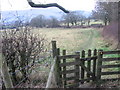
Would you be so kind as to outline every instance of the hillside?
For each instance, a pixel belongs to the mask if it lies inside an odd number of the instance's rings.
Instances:
[[[24,20],[32,20],[30,19],[41,14],[42,16],[43,14],[46,18],[50,18],[52,16],[56,17],[57,19],[58,17],[58,20],[62,18],[60,17],[64,14],[66,13],[64,13],[60,10],[56,8],[49,8],[43,9],[39,8],[41,9],[32,9],[26,10],[12,11],[4,11],[0,12],[2,13],[2,19],[8,21],[6,22],[10,22],[16,20],[17,17],[19,17],[19,19]],[[78,10],[78,11],[75,12],[81,13],[86,16],[88,16],[92,13],[91,12]]]

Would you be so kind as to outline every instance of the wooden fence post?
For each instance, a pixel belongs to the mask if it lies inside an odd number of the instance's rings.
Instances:
[[[97,87],[99,87],[101,83],[101,70],[102,60],[103,54],[103,50],[99,50],[98,52],[98,56],[97,69]]]
[[[59,57],[60,55],[60,50],[61,49],[57,48],[57,59],[56,59],[58,66],[57,64],[58,68],[57,66],[58,70],[57,69],[58,74],[58,79],[59,81],[58,80],[59,84],[60,88],[62,85],[62,76],[60,72],[62,71],[61,67],[60,66],[61,61]]]
[[[89,71],[91,71],[91,60],[87,61],[87,66]],[[88,53],[88,57],[91,57],[91,50],[89,48]],[[87,73],[87,78],[90,78],[90,74]],[[89,82],[89,81],[90,80],[86,81]]]
[[[59,53],[59,49],[57,49],[56,42],[57,41],[52,41],[52,50],[53,58],[55,58],[55,66],[54,71],[55,69],[54,75],[55,73],[55,79],[56,83],[58,86],[59,88],[60,81],[59,83],[60,79],[59,81],[60,77],[58,76],[60,76],[59,69],[59,56],[58,58]]]
[[[56,56],[57,52],[56,41],[52,41],[52,48],[53,58]]]
[[[80,75],[79,71],[75,73],[76,79],[75,78],[75,82],[76,84],[77,82],[76,87],[79,87],[79,79]],[[75,52],[76,55],[79,55],[79,57],[75,58],[75,62],[78,62],[80,59],[80,52]],[[75,65],[75,69],[78,70],[79,70],[79,65]]]
[[[67,84],[66,80],[64,80],[64,88],[66,88],[66,84]],[[67,71],[66,70],[66,66],[63,67],[63,72]],[[66,55],[66,50],[63,50],[63,55]],[[66,79],[66,74],[63,74],[63,78]],[[63,59],[63,63],[66,63],[66,59]]]
[[[95,78],[96,75],[96,60],[97,58],[93,60],[93,72]],[[97,50],[95,49],[93,53],[93,56],[96,57],[97,55]],[[95,81],[95,79],[92,80]]]
[[[13,88],[13,84],[11,79],[9,73],[6,61],[5,62],[5,58],[2,54],[2,74],[4,83],[6,88]]]
[[[59,57],[60,53],[60,49],[59,48],[56,50],[56,54],[55,67],[55,76],[58,87],[61,87],[62,85],[62,75],[60,74],[61,70],[61,67],[59,66],[60,62],[60,58]]]
[[[85,79],[84,78],[85,72],[83,68],[81,66],[81,80]],[[83,49],[82,52],[81,58],[85,58],[85,51]],[[83,59],[82,62],[83,66],[85,63],[85,61]],[[85,81],[81,82],[81,84],[85,83],[83,82]]]

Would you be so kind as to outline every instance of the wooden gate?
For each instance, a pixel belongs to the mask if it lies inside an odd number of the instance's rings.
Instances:
[[[109,65],[105,65],[102,63],[109,61],[114,61],[118,60],[119,63],[120,61],[120,50],[114,51],[107,51],[99,50],[97,51],[96,49],[92,51],[92,50],[89,49],[86,53],[83,49],[81,52],[76,52],[72,55],[67,55],[65,50],[60,51],[60,49],[56,47],[56,41],[52,42],[53,53],[53,57],[56,57],[55,64],[55,72],[56,80],[58,87],[62,87],[66,88],[71,87],[78,87],[82,84],[88,82],[93,82],[93,81],[97,82],[98,87],[99,86],[101,81],[107,80],[109,79],[101,79],[102,75],[107,75],[118,74],[116,75],[120,74],[120,70],[116,71],[108,72],[105,71],[104,73],[102,70],[104,68],[112,68],[119,67],[118,70],[120,67],[120,63],[118,64]],[[109,57],[104,57],[104,55],[108,55],[109,54],[116,54],[114,57],[113,56],[108,58]],[[110,80],[120,80],[120,77],[116,78],[110,78]],[[62,52],[62,54],[59,53]],[[118,55],[118,57],[116,56],[117,55]]]
[[[97,55],[96,57],[97,52],[96,48],[93,52],[93,55],[91,55],[91,50],[88,50],[88,54],[86,58],[85,56],[85,52],[84,49],[81,53],[81,54],[80,56],[80,52],[77,52],[73,55],[66,55],[66,50],[63,50],[63,55],[61,56],[59,55],[60,49],[57,49],[58,54],[56,60],[57,69],[58,75],[59,80],[58,81],[61,88],[61,86],[66,87],[79,87],[79,85],[84,83],[85,81],[89,82],[92,81],[90,80],[95,81],[96,77],[96,63]]]

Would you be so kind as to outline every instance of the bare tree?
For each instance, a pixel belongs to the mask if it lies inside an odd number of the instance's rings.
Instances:
[[[44,15],[39,15],[31,19],[30,24],[33,28],[34,27],[41,28],[46,26],[46,19]]]
[[[112,21],[117,21],[118,19],[118,2],[97,2],[95,9],[93,12],[93,16],[94,18],[103,20],[104,24],[106,25],[110,23]]]
[[[67,27],[71,26],[69,25],[72,24],[72,26],[75,25],[77,25],[80,20],[81,24],[85,18],[85,16],[83,16],[83,15],[76,12],[71,12],[65,15],[63,15],[64,22],[67,24]]]
[[[51,28],[55,28],[60,26],[60,22],[56,19],[58,18],[52,17],[49,19],[47,19],[47,26]]]

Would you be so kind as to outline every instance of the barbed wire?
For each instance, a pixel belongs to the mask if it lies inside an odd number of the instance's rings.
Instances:
[[[10,74],[11,75],[16,74],[22,70],[28,68],[32,69],[32,67],[33,69],[35,65],[39,63],[45,62],[46,63],[45,61],[47,57],[49,59],[47,61],[53,62],[52,61],[51,57],[52,59],[52,50],[50,50],[46,52],[48,56],[44,58],[39,59],[38,61],[33,64],[25,66],[19,70],[16,70],[16,71],[12,73],[11,71]],[[29,78],[29,76],[32,74],[29,74],[24,77],[26,78],[24,78],[20,81],[19,81],[17,85],[14,86],[15,89],[17,87],[24,82],[27,78]],[[3,80],[2,79],[2,81],[3,81]],[[28,80],[29,80],[29,79],[28,79]]]
[[[26,80],[30,75],[28,75],[23,79],[18,83],[18,84],[13,87],[16,88]]]
[[[30,65],[25,66],[19,70],[17,70],[14,72],[13,72],[9,74],[13,75],[23,70],[23,69],[30,68],[31,68],[32,65],[32,67],[37,63],[39,63],[37,62],[34,63]],[[46,57],[50,59],[52,57],[51,52],[51,50],[47,52],[49,52],[49,56],[51,57]],[[45,58],[42,58],[39,62],[40,63],[44,62],[45,60]]]
[[[30,77],[30,74],[26,75],[26,77],[20,81],[17,85],[14,86],[14,88],[16,88],[21,84],[28,78]],[[30,67],[33,68],[33,67],[34,66]]]
[[[31,65],[26,66],[20,69],[21,70],[17,70],[13,73],[11,73],[11,75],[16,74],[18,72],[19,72],[24,69],[28,68],[33,65],[35,64],[31,64]]]

